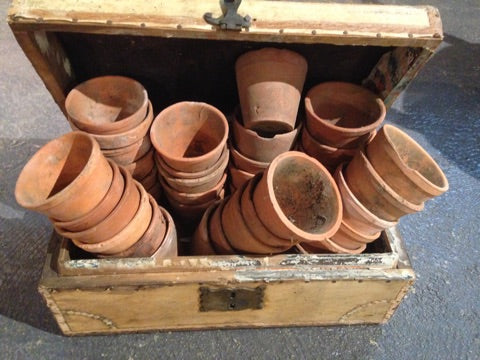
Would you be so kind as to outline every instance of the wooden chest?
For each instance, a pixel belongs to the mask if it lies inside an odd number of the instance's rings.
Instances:
[[[439,13],[435,8],[427,7],[341,4],[283,1],[244,1],[238,13],[251,15],[251,27],[240,31],[226,30],[207,24],[202,15],[209,11],[216,17],[222,15],[217,1],[159,1],[95,0],[14,0],[8,19],[17,40],[60,108],[64,110],[65,96],[74,85],[91,77],[108,74],[119,74],[133,77],[143,83],[148,91],[156,113],[166,106],[181,100],[200,100],[211,104],[229,114],[237,103],[234,63],[239,55],[249,50],[268,46],[286,48],[299,52],[308,60],[309,66],[305,90],[322,81],[337,80],[361,84],[381,95],[388,107],[405,88],[433,53],[443,37]],[[86,259],[79,257],[66,240],[53,235],[39,289],[63,332],[68,335],[156,330],[377,323],[388,321],[415,278],[400,234],[393,228],[387,230],[362,255],[288,254],[267,257],[233,256],[181,256],[169,259]]]

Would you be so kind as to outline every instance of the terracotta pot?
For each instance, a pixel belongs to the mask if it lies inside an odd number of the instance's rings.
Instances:
[[[234,188],[237,189],[241,188],[244,183],[251,179],[256,175],[239,169],[235,167],[235,165],[231,162],[228,166],[231,178],[231,183]]]
[[[332,253],[349,254],[359,254],[366,250],[366,244],[359,244],[357,248],[353,249],[349,249],[342,246],[329,239],[325,239],[327,240],[320,242],[316,242],[315,244],[307,243],[302,243],[301,245],[307,252],[311,254],[328,252]]]
[[[389,186],[385,182],[374,169],[363,152],[359,151],[350,163],[346,166],[344,174],[346,182],[351,191],[361,204],[378,217],[390,221],[396,221],[404,215],[420,211],[423,209],[423,203],[419,205],[415,204],[409,202],[398,194]]]
[[[155,185],[147,189],[146,189],[148,193],[152,195],[158,202],[159,200],[163,194],[163,190],[161,185],[160,183],[156,183]]]
[[[308,67],[305,58],[299,54],[289,50],[269,48],[247,52],[238,58],[235,65],[237,85],[243,120],[245,127],[256,131],[279,132],[292,131],[295,127],[300,99]]]
[[[54,222],[55,227],[71,232],[80,232],[88,229],[96,225],[105,219],[113,210],[117,205],[121,198],[124,191],[125,182],[118,166],[114,162],[110,160],[110,164],[113,170],[113,177],[111,185],[107,193],[97,206],[85,215],[72,221],[64,222],[55,222],[54,219],[50,219]]]
[[[202,193],[210,190],[215,187],[221,181],[224,176],[225,172],[220,169],[214,173],[210,174],[205,177],[196,179],[183,179],[166,177],[162,177],[169,186],[178,192],[194,194]],[[161,174],[159,173],[159,174],[161,178]]]
[[[263,175],[258,174],[248,182],[247,186],[241,195],[241,212],[249,229],[256,239],[258,239],[265,244],[275,247],[283,248],[285,251],[289,248],[294,245],[291,240],[280,238],[275,235],[264,226],[257,214],[253,201],[253,195],[255,188]]]
[[[132,144],[125,147],[114,149],[106,150],[108,149],[102,150],[105,157],[111,159],[120,165],[127,165],[131,163],[136,161],[146,155],[152,147],[151,142],[149,136],[144,136],[144,137]]]
[[[159,180],[164,190],[168,200],[171,203],[177,203],[187,205],[197,205],[204,204],[207,202],[221,198],[223,198],[224,191],[224,187],[227,177],[225,172],[222,178],[217,185],[210,189],[204,192],[198,193],[187,193],[179,192],[172,188],[164,181],[162,177],[159,177]]]
[[[57,221],[70,221],[83,217],[96,207],[103,199],[111,186],[113,175],[113,169],[102,154],[98,145],[91,136],[82,132],[71,132],[51,141],[42,147],[27,163],[22,170],[17,180],[15,191],[15,196],[18,203],[25,208],[43,213]]]
[[[343,220],[337,233],[333,235],[330,239],[332,241],[344,248],[351,250],[356,250],[363,244],[367,244],[379,238],[380,231],[373,235],[365,236],[360,233],[350,226]]]
[[[169,199],[167,194],[167,199],[174,213],[180,218],[185,220],[189,220],[190,222],[195,223],[199,221],[203,215],[206,210],[211,204],[220,199],[216,199],[210,200],[204,203],[196,204],[183,204],[173,201]],[[223,198],[224,192],[219,195]]]
[[[403,131],[391,125],[385,125],[378,133],[372,141],[367,147],[366,153],[370,162],[383,180],[396,192],[408,201],[416,204],[420,204],[429,199],[442,194],[449,189],[448,180],[438,165],[430,155],[414,140]]]
[[[305,99],[306,119],[306,126],[314,138],[322,143],[335,147],[340,147],[344,148],[349,147],[350,143],[357,141],[358,138],[367,134],[376,129],[385,118],[386,110],[383,101],[376,95],[363,87],[353,84],[341,82],[326,82],[313,87],[308,93]]]
[[[301,123],[292,131],[279,134],[274,134],[269,137],[262,136],[254,131],[244,127],[239,114],[236,114],[232,123],[233,138],[237,149],[248,158],[262,162],[266,162],[270,163],[274,158],[282,153],[290,150],[293,148],[301,127]]]
[[[99,134],[113,134],[125,131],[138,125],[145,117],[148,105],[148,98],[147,93],[143,86],[138,82],[130,78],[119,76],[104,76],[94,78],[82,83],[69,92],[65,101],[65,107],[68,114],[77,127],[90,133]]]
[[[338,189],[332,177],[321,163],[306,154],[292,151],[284,153],[275,158],[263,175],[254,192],[253,199],[258,216],[264,225],[273,233],[281,238],[289,239],[294,243],[305,241],[321,241],[333,235],[339,228],[342,216],[342,203]]]
[[[232,255],[237,253],[232,247],[228,241],[225,235],[221,220],[224,207],[229,198],[227,198],[222,201],[214,211],[208,224],[208,229],[210,237],[211,244],[216,254],[223,255]]]
[[[230,148],[233,162],[235,167],[240,170],[253,174],[258,174],[256,173],[263,172],[268,166],[270,162],[261,162],[247,158],[232,146]]]
[[[226,145],[225,146],[219,159],[209,168],[201,171],[195,172],[186,172],[178,171],[172,168],[167,164],[156,151],[154,157],[157,165],[158,171],[165,177],[177,178],[182,179],[194,179],[203,178],[215,172],[223,172],[228,164],[229,156],[230,153]]]
[[[170,214],[162,207],[159,208],[167,224],[167,228],[165,236],[163,242],[157,250],[151,257],[156,259],[177,257],[178,255],[177,233],[174,221]]]
[[[345,149],[332,147],[321,143],[315,140],[309,132],[307,128],[303,128],[302,135],[301,139],[303,151],[310,156],[314,157],[316,159],[326,166],[326,167],[335,169],[340,163],[350,161],[356,153],[357,149]]]
[[[387,228],[395,226],[397,222],[387,221],[380,218],[375,215],[364,206],[355,196],[349,188],[344,178],[343,171],[346,164],[341,164],[335,172],[334,177],[342,198],[343,210],[343,221],[349,224],[350,226],[355,228],[360,233],[366,235],[373,235]]]
[[[155,164],[153,155],[155,151],[149,151],[145,156],[139,159],[135,162],[124,166],[126,170],[130,172],[135,180],[140,180],[147,176],[154,168]]]
[[[218,206],[219,202],[215,202],[210,205],[204,213],[201,220],[194,233],[192,240],[191,255],[202,255],[207,256],[216,254],[210,242],[210,237],[208,229],[208,224],[210,220],[212,214]]]
[[[144,120],[139,124],[133,128],[120,133],[114,134],[107,134],[103,135],[97,134],[91,134],[99,144],[102,150],[106,150],[115,149],[126,147],[135,143],[139,141],[147,135],[153,120],[153,111],[152,104],[149,102],[148,112]],[[70,125],[74,131],[78,129],[70,120]]]
[[[219,158],[227,141],[228,133],[228,124],[224,115],[216,108],[206,103],[190,102],[179,102],[165,109],[155,118],[150,133],[152,144],[165,162],[174,169],[185,172],[197,172],[210,168]]]
[[[66,238],[73,239],[86,244],[93,244],[105,241],[112,237],[126,227],[128,223],[132,220],[138,208],[140,200],[140,191],[136,186],[130,174],[120,167],[120,171],[124,180],[125,186],[120,200],[112,211],[108,215],[108,216],[94,226],[78,232],[67,231],[67,230],[58,226],[55,228],[58,233]]]
[[[139,180],[139,181],[146,190],[147,188],[147,190],[153,187],[157,184],[159,183],[159,181],[157,177],[158,171],[157,173],[157,168],[154,166],[150,172],[150,173],[146,175],[143,179]]]
[[[151,221],[153,210],[149,200],[148,194],[138,182],[134,181],[137,188],[141,193],[140,203],[135,214],[129,223],[120,231],[110,238],[104,241],[96,243],[84,243],[72,238],[72,240],[75,245],[85,251],[92,253],[98,253],[108,255],[119,253],[129,248],[141,238],[147,229]]]

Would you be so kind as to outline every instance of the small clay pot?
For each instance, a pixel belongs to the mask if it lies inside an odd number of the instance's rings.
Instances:
[[[263,175],[258,174],[253,178],[247,182],[247,186],[241,195],[241,212],[249,229],[256,239],[270,246],[282,248],[286,251],[289,248],[294,245],[290,240],[280,238],[275,235],[264,226],[259,217],[254,206],[253,199],[254,190]]]
[[[302,243],[301,245],[304,250],[311,254],[329,252],[329,253],[352,254],[359,254],[363,252],[366,248],[366,244],[358,244],[358,247],[353,249],[349,249],[342,246],[329,239],[319,242],[314,243],[316,244],[310,243]]]
[[[358,141],[358,138],[371,132],[377,128],[385,118],[386,110],[384,103],[378,96],[363,87],[353,84],[342,82],[327,82],[318,85],[309,90],[305,99],[306,119],[306,126],[314,138],[318,141],[324,144],[339,148],[344,148],[351,147],[350,143]]]
[[[156,167],[154,166],[150,172],[150,173],[145,176],[144,178],[139,180],[139,181],[146,190],[147,188],[147,191],[158,183],[159,183],[158,176],[157,178],[158,174]]]
[[[161,186],[159,182],[152,187],[148,189],[146,189],[149,194],[159,203],[161,203],[161,199],[163,194],[163,191]]]
[[[143,86],[138,82],[130,78],[119,76],[104,76],[94,78],[82,83],[69,92],[65,101],[65,107],[68,115],[76,125],[80,129],[93,134],[114,134],[128,130],[138,125],[145,117],[148,105],[148,98],[147,93]]]
[[[196,102],[179,102],[165,109],[155,118],[150,133],[152,144],[165,162],[174,169],[185,172],[197,172],[210,168],[219,158],[227,141],[228,133],[228,124],[224,115],[217,109],[209,104]]]
[[[50,219],[54,222],[55,227],[71,232],[80,232],[88,229],[96,225],[105,219],[113,210],[117,205],[121,198],[124,191],[125,181],[118,166],[114,162],[110,160],[110,164],[113,170],[113,177],[111,185],[107,193],[97,206],[85,215],[80,218],[67,222],[55,222],[54,219]]]
[[[184,193],[196,194],[206,192],[214,188],[222,179],[225,173],[219,169],[219,170],[203,178],[195,179],[184,179],[164,177],[163,178],[168,185],[175,190],[179,192]],[[159,173],[159,174],[161,178],[161,174]]]
[[[254,192],[253,199],[258,216],[264,225],[273,233],[281,238],[289,239],[293,244],[304,241],[321,241],[333,235],[339,228],[342,216],[342,203],[338,189],[332,177],[321,163],[306,154],[292,151],[284,153],[275,158],[263,175]]]
[[[247,129],[277,133],[294,131],[300,99],[308,67],[305,58],[299,54],[286,49],[264,48],[264,49],[247,52],[238,58],[235,65],[237,85],[244,125]]]
[[[183,204],[173,201],[169,198],[167,194],[166,195],[168,201],[174,213],[180,218],[185,220],[189,220],[190,222],[195,223],[199,221],[208,207],[213,203],[223,197],[224,193],[223,192],[219,195],[219,199],[215,199],[204,202],[206,203],[192,204]]]
[[[208,225],[210,218],[212,214],[218,206],[219,202],[214,202],[207,208],[203,215],[201,220],[194,233],[192,240],[191,251],[191,255],[201,255],[205,256],[212,255],[216,255],[215,251],[210,242],[210,237],[208,229]]]
[[[83,217],[96,207],[103,199],[111,186],[113,175],[112,168],[101,152],[98,143],[88,134],[81,132],[70,132],[44,145],[27,163],[22,170],[17,180],[15,191],[15,196],[18,203],[25,208],[43,213],[56,221],[70,221]]]
[[[139,159],[135,162],[124,166],[126,170],[132,174],[133,178],[139,181],[149,174],[155,166],[154,157],[154,151],[149,151],[145,156]]]
[[[385,125],[378,133],[372,141],[367,147],[366,152],[368,159],[376,171],[385,182],[396,192],[408,201],[415,204],[420,204],[427,200],[440,195],[447,191],[449,186],[448,181],[441,169],[432,157],[414,140],[403,131],[391,125]]]
[[[106,149],[102,150],[104,156],[114,161],[120,165],[127,165],[131,163],[136,161],[146,155],[152,147],[151,142],[149,136],[144,136],[144,137],[132,144],[128,146],[116,149],[112,149],[108,150]]]
[[[294,147],[296,140],[301,128],[301,123],[293,130],[288,132],[276,134],[271,134],[271,136],[262,136],[255,131],[245,128],[241,119],[241,116],[237,111],[232,122],[232,130],[234,142],[236,147],[240,153],[249,158],[261,162],[266,162],[270,163],[274,158],[282,153],[290,150]]]
[[[76,232],[68,231],[62,227],[56,226],[56,231],[61,235],[67,238],[73,239],[86,244],[93,244],[105,241],[124,229],[132,219],[138,209],[140,198],[140,191],[135,185],[134,181],[129,173],[124,169],[119,166],[125,185],[121,198],[113,210],[100,222],[93,226],[82,231]]]
[[[208,229],[210,237],[211,244],[216,254],[223,255],[232,255],[237,253],[232,247],[226,238],[222,224],[222,214],[225,205],[229,198],[223,200],[213,212],[213,213],[208,224]]]
[[[234,188],[237,189],[241,188],[244,183],[251,179],[256,175],[236,168],[232,161],[230,162],[228,166],[231,178],[231,183]]]
[[[265,170],[268,166],[270,162],[261,162],[251,159],[250,159],[243,155],[237,150],[232,145],[230,148],[233,162],[234,166],[238,169],[252,174],[256,174]]]
[[[174,221],[170,214],[162,207],[159,207],[161,213],[166,221],[167,227],[165,236],[163,242],[157,250],[151,257],[156,259],[178,257],[177,233]]]
[[[421,205],[411,203],[395,192],[379,175],[374,169],[363,152],[359,151],[348,165],[346,166],[344,174],[346,182],[351,191],[361,204],[378,217],[387,221],[396,221],[404,215],[420,211],[424,208],[423,202]]]
[[[129,223],[119,232],[118,232],[112,237],[104,241],[96,243],[84,243],[72,238],[72,240],[75,245],[85,251],[92,253],[97,253],[106,255],[110,255],[122,252],[129,248],[141,238],[147,229],[151,221],[153,210],[149,200],[148,194],[138,182],[134,181],[135,185],[140,191],[141,194],[140,203],[135,214]]]
[[[356,250],[363,244],[367,244],[375,240],[380,236],[380,232],[377,232],[376,234],[365,236],[357,231],[347,223],[343,220],[339,229],[330,239],[332,241],[346,249],[352,250]]]
[[[342,198],[343,210],[343,221],[348,224],[362,234],[367,236],[376,234],[380,231],[395,226],[397,222],[387,221],[380,218],[375,215],[364,206],[355,196],[349,188],[344,178],[343,171],[346,164],[341,164],[335,172],[334,177]]]

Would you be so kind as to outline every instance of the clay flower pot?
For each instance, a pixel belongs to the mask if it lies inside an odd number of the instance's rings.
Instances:
[[[306,154],[292,151],[284,153],[275,158],[263,175],[254,192],[253,199],[258,216],[264,225],[273,233],[279,237],[291,240],[293,244],[304,241],[321,241],[333,235],[339,228],[342,216],[342,203],[338,189],[332,177],[321,163]]]
[[[224,115],[216,108],[205,103],[191,102],[179,102],[165,109],[155,118],[150,133],[152,144],[165,162],[171,167],[177,170],[187,172],[195,172],[207,169],[213,165],[220,157],[226,143],[228,135],[228,124]]]
[[[114,149],[108,149],[102,150],[104,156],[114,161],[120,165],[127,165],[145,156],[152,147],[151,142],[149,136],[144,136],[144,137],[132,144],[125,147]]]
[[[336,170],[334,176],[336,182],[342,198],[343,210],[343,221],[356,229],[360,233],[366,235],[373,235],[387,228],[395,226],[398,223],[394,221],[387,221],[380,218],[375,215],[364,206],[355,196],[349,188],[344,178],[343,171],[345,164],[341,164]]]
[[[237,85],[244,125],[248,129],[278,133],[279,132],[291,132],[295,127],[300,99],[308,67],[305,58],[299,54],[289,50],[270,48],[247,52],[238,58],[235,65]]]
[[[69,117],[75,124],[80,129],[93,134],[114,134],[126,131],[135,127],[144,119],[147,112],[148,104],[148,99],[147,92],[141,84],[134,80],[126,77],[118,76],[103,76],[94,78],[82,83],[69,92],[65,101],[65,107]]]
[[[367,209],[378,217],[387,221],[396,221],[404,215],[420,211],[424,208],[423,202],[421,205],[411,203],[395,192],[379,175],[374,169],[363,152],[359,151],[345,169],[344,175],[347,184],[353,194]]]
[[[301,127],[301,123],[294,130],[284,133],[274,134],[268,137],[260,135],[255,131],[245,128],[240,117],[240,114],[236,113],[232,122],[232,130],[234,142],[236,147],[240,153],[253,160],[270,163],[274,158],[282,153],[290,150],[293,148]]]
[[[360,233],[343,220],[339,229],[330,239],[332,241],[346,249],[352,250],[356,250],[363,244],[367,244],[379,238],[381,232],[377,232],[376,234],[366,236]]]
[[[386,111],[384,103],[378,96],[366,89],[360,86],[348,83],[340,82],[326,82],[313,87],[307,94],[305,99],[306,119],[306,126],[314,138],[322,143],[335,147],[348,148],[350,143],[357,141],[358,138],[367,134],[376,129],[385,118]]]
[[[258,174],[248,182],[246,187],[241,196],[241,212],[249,229],[255,238],[268,245],[283,248],[284,252],[294,245],[291,240],[280,238],[275,235],[266,228],[261,221],[258,215],[253,202],[253,195],[256,187],[262,176],[261,174]]]
[[[230,173],[231,179],[231,183],[235,190],[241,188],[244,183],[251,179],[256,175],[239,169],[235,167],[235,165],[231,162],[228,167]]]
[[[420,204],[429,199],[442,194],[449,189],[448,180],[436,162],[422,147],[403,131],[391,125],[385,125],[378,133],[372,141],[367,147],[366,152],[367,156],[374,168],[383,180],[396,192],[408,201],[416,204]]]
[[[80,232],[88,229],[96,225],[105,219],[113,210],[119,202],[124,191],[125,181],[118,166],[112,161],[109,162],[113,170],[113,177],[111,185],[107,193],[97,206],[83,216],[74,220],[66,222],[56,222],[52,219],[51,219],[54,223],[55,227],[71,232]]]
[[[158,183],[153,186],[153,187],[146,189],[149,194],[153,197],[160,203],[161,203],[163,192],[161,185]]]
[[[149,174],[148,174],[143,178],[139,180],[139,181],[146,190],[147,188],[147,190],[153,187],[157,184],[159,183],[159,181],[157,175],[158,173],[156,167],[154,166],[151,170]]]
[[[216,254],[210,242],[210,237],[208,229],[208,224],[210,220],[212,214],[218,206],[219,202],[213,202],[204,213],[201,220],[194,233],[192,241],[191,251],[191,255],[204,255],[204,256]]]
[[[151,221],[153,210],[149,200],[149,196],[139,183],[135,182],[136,187],[140,190],[141,194],[140,203],[134,216],[128,224],[118,233],[104,241],[96,243],[84,243],[72,238],[72,240],[75,245],[85,251],[92,253],[96,253],[110,255],[122,252],[129,248],[141,238],[146,231]]]
[[[124,166],[124,168],[132,174],[133,178],[137,180],[141,180],[151,172],[155,165],[154,158],[154,151],[149,151],[145,156],[139,159],[135,162]]]
[[[132,219],[138,209],[140,200],[140,190],[136,185],[130,174],[120,167],[120,171],[124,180],[125,185],[122,196],[113,210],[101,221],[93,226],[82,231],[76,232],[68,231],[64,228],[57,226],[55,228],[58,233],[63,236],[70,239],[74,239],[82,243],[91,244],[99,243],[108,239],[123,230]]]
[[[236,168],[244,171],[249,173],[256,174],[265,170],[268,166],[270,162],[261,162],[251,159],[250,159],[243,155],[237,150],[232,145],[230,148],[231,150],[232,160]]]
[[[98,143],[88,134],[81,132],[71,132],[51,141],[42,147],[27,163],[22,170],[17,180],[15,191],[16,200],[23,207],[43,213],[57,221],[71,221],[87,214],[101,202],[111,186],[113,175],[112,168],[101,152]]]
[[[222,224],[222,214],[223,210],[228,198],[227,199],[223,200],[213,212],[213,213],[208,224],[208,229],[210,237],[211,244],[216,254],[223,255],[232,255],[237,253],[232,247],[226,238]]]
[[[316,244],[310,243],[302,243],[301,245],[304,250],[311,254],[328,252],[329,253],[352,254],[359,254],[366,250],[366,244],[360,244],[355,248],[350,249],[343,246],[329,239],[323,240],[325,241],[314,243]]]
[[[194,223],[198,222],[201,218],[208,207],[213,203],[219,199],[210,200],[204,203],[194,204],[183,204],[173,201],[169,199],[167,194],[167,199],[174,213],[180,218],[185,220],[189,220]],[[223,193],[220,195],[223,196]]]
[[[163,242],[157,250],[151,257],[156,259],[177,257],[178,253],[177,242],[177,233],[174,221],[170,214],[162,207],[159,207],[161,213],[166,221],[167,227],[165,236]]]

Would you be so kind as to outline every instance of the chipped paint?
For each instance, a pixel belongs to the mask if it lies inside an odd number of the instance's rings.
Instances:
[[[325,256],[313,255],[300,255],[294,254],[292,255],[287,255],[285,259],[279,263],[282,266],[369,266],[373,267],[383,265],[380,267],[388,267],[392,268],[398,259],[398,257],[394,254],[379,255],[377,256],[372,254],[350,255]]]
[[[155,259],[149,258],[132,258],[128,259],[92,259],[74,260],[70,260],[65,262],[65,267],[73,269],[88,269],[111,268],[140,268],[151,267],[155,265]]]

